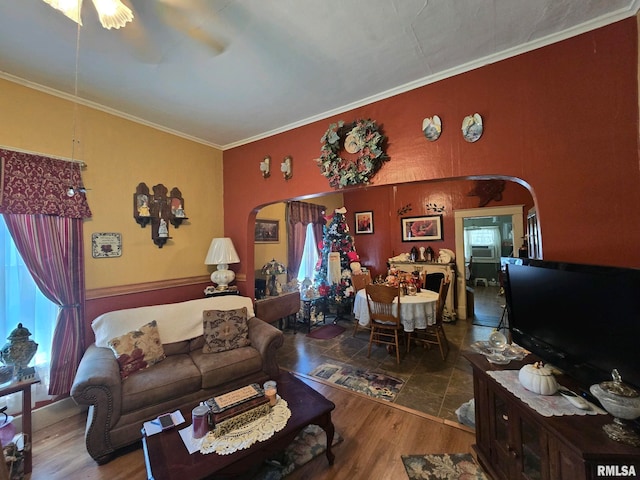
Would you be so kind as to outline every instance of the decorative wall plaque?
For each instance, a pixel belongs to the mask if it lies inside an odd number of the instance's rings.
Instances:
[[[92,258],[101,258],[120,257],[122,253],[122,239],[120,233],[112,233],[101,232],[92,234]]]

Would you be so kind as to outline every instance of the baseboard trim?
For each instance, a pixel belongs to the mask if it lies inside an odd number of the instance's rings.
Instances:
[[[83,412],[88,408],[79,406],[69,397],[63,399],[33,410],[32,413],[32,434],[47,427]],[[22,431],[22,415],[17,415],[13,421],[17,432]]]

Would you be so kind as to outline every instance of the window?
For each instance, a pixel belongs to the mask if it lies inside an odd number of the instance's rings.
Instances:
[[[306,278],[313,280],[315,269],[318,259],[318,253],[312,222],[306,225],[305,242],[300,266],[298,272],[297,279],[301,284]]]
[[[501,240],[499,227],[495,226],[489,226],[485,227],[464,227],[465,257],[468,259],[473,257],[473,263],[495,263],[499,262]]]
[[[9,340],[5,340],[20,323],[32,333],[31,338],[39,345],[36,354],[31,364],[36,366],[41,382],[35,387],[33,396],[34,402],[51,398],[47,395],[49,372],[49,367],[51,347],[55,323],[58,313],[58,306],[49,300],[41,293],[24,263],[3,220],[0,223],[0,253],[3,269],[0,278],[0,337],[3,345]],[[17,398],[9,400],[10,411],[20,410],[20,394]]]

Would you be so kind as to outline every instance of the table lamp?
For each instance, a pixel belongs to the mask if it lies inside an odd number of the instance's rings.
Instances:
[[[261,270],[263,274],[267,276],[267,294],[270,296],[278,296],[276,276],[287,272],[286,267],[282,263],[278,262],[274,259],[264,265]]]
[[[211,243],[207,254],[204,263],[208,265],[217,265],[217,270],[213,271],[211,275],[211,281],[217,285],[216,290],[222,291],[227,290],[229,285],[235,278],[235,273],[227,268],[230,263],[239,263],[240,260],[231,239],[226,238],[214,238]]]

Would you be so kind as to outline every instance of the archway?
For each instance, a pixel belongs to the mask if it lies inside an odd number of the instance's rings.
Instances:
[[[442,241],[430,243],[434,249],[447,248],[458,252],[457,242],[460,235],[456,221],[456,212],[477,209],[478,198],[470,194],[474,189],[475,179],[464,179],[450,179],[358,188],[296,199],[297,200],[324,204],[330,195],[342,196],[342,202],[336,208],[345,205],[348,211],[348,219],[353,234],[354,226],[354,213],[361,211],[373,211],[373,233],[366,235],[354,235],[357,250],[361,257],[363,265],[369,267],[374,275],[385,273],[388,258],[411,248],[411,244],[402,242],[401,237],[400,221],[401,217],[423,215],[430,208],[443,209],[439,214],[443,215],[444,237]],[[519,205],[518,214],[506,209],[506,214],[519,216],[519,220],[514,223],[513,239],[517,241],[524,235],[525,212],[534,206],[534,197],[528,189],[514,179],[507,181],[501,200],[492,201],[488,206],[478,209],[484,215],[493,214],[514,205]],[[459,318],[466,318],[465,283],[458,284],[456,289],[459,301],[456,310]],[[457,254],[457,262],[458,278],[464,278],[464,255]],[[254,242],[255,269],[272,258],[261,258]],[[260,211],[256,216],[260,219]]]

